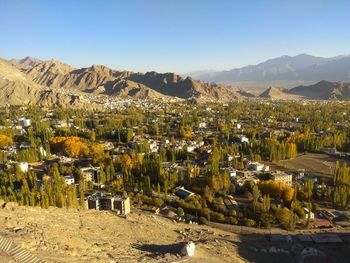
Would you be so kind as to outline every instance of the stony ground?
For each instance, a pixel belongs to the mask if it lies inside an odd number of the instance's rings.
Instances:
[[[288,235],[288,233],[279,229],[273,229],[267,230],[215,224],[215,228],[206,226],[177,223],[164,217],[135,209],[125,219],[112,213],[90,210],[80,210],[52,208],[44,209],[33,207],[19,207],[12,203],[4,205],[0,199],[0,237],[12,241],[20,247],[28,250],[34,256],[46,262],[148,262],[196,262],[200,263],[235,262],[299,262],[301,251],[306,247],[313,247],[325,253],[334,262],[346,262],[350,255],[350,236],[348,228],[341,230],[344,243],[319,245],[313,244],[305,244],[295,241],[291,244],[279,241],[271,242],[269,233],[276,233]],[[193,241],[196,245],[195,255],[191,258],[181,257],[179,253],[184,242]],[[0,250],[0,262],[15,262],[14,258]]]
[[[235,243],[240,241],[238,236],[219,230],[215,230],[205,226],[199,226],[179,223],[175,223],[169,219],[139,211],[134,211],[126,218],[119,217],[111,213],[88,210],[71,210],[54,208],[44,209],[32,207],[18,207],[13,204],[9,204],[4,208],[0,208],[0,235],[10,239],[18,245],[26,249],[39,258],[48,262],[188,262],[240,262]],[[178,254],[183,242],[193,240],[197,246],[195,256],[191,258],[183,258]],[[0,262],[5,262],[9,260],[7,255],[0,252]]]

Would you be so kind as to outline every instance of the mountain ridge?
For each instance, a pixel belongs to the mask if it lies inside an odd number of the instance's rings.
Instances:
[[[248,81],[273,81],[277,80],[296,81],[319,81],[323,79],[333,80],[331,81],[343,80],[345,81],[350,80],[350,55],[343,55],[327,58],[313,56],[306,54],[300,54],[295,56],[282,56],[264,61],[255,65],[249,65],[244,67],[221,71],[208,71],[201,74],[197,72],[193,72],[196,78],[205,81],[221,82]],[[191,72],[183,75],[187,75],[191,76]]]
[[[18,94],[18,98],[23,97],[23,101],[34,103],[36,100],[30,96],[33,92],[27,88],[31,86],[41,94],[47,94],[48,90],[53,93],[51,97],[58,98],[56,93],[59,91],[69,90],[71,92],[82,92],[88,94],[104,95],[118,97],[144,99],[155,99],[176,97],[182,99],[194,99],[200,101],[226,101],[239,98],[241,95],[235,91],[224,86],[211,83],[203,82],[194,80],[190,77],[184,78],[174,73],[158,73],[153,71],[144,73],[136,73],[128,71],[120,71],[114,70],[103,65],[94,65],[84,68],[76,68],[69,65],[53,59],[45,61],[29,57],[19,60],[13,60],[7,61],[3,60],[6,66],[0,67],[0,71],[5,75],[12,74],[20,76],[26,83],[27,90],[21,85],[17,84],[15,80],[12,84],[13,92]],[[9,103],[13,102],[18,103],[21,99],[13,100],[9,97]],[[32,98],[31,100],[25,100],[28,96]],[[46,93],[41,93],[44,89]]]
[[[350,100],[350,84],[342,81],[332,82],[323,80],[319,82],[312,85],[301,85],[288,90],[276,87],[271,87],[269,88],[259,95],[259,98],[264,98],[282,100],[304,99],[311,100]]]
[[[81,100],[81,95],[92,96],[100,96],[141,99],[170,99],[175,98],[200,102],[218,101],[223,102],[244,98],[254,98],[255,96],[243,89],[228,87],[214,82],[198,81],[190,77],[185,77],[172,73],[158,73],[154,71],[143,73],[137,73],[129,71],[118,71],[102,65],[93,64],[89,67],[77,68],[53,59],[45,61],[30,57],[19,60],[8,60],[0,59],[0,102],[6,104],[36,104],[44,106],[71,106],[80,107],[84,106],[85,100]],[[289,90],[284,88],[271,86],[256,97],[269,99],[290,100],[300,99],[325,100],[350,100],[350,83],[342,81],[327,81],[323,80],[312,85],[299,85]],[[275,60],[266,61],[263,65],[270,64],[274,66],[278,64],[283,65],[286,70],[293,66],[283,64],[284,59],[294,59],[293,68],[302,68],[311,62],[305,62],[309,55],[302,54],[297,57],[282,56],[278,58],[279,62]],[[326,61],[318,57],[314,57],[314,61],[319,61],[316,67],[348,58],[347,55]]]

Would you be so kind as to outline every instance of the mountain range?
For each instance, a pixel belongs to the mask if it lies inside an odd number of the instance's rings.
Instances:
[[[328,58],[318,57],[305,54],[301,54],[296,56],[283,56],[265,61],[256,65],[251,65],[224,71],[213,71],[209,70],[201,71],[196,71],[185,74],[199,80],[217,82],[232,82],[253,81],[257,82],[276,81],[306,81],[317,82],[325,79],[331,81],[350,81],[350,56],[339,56]]]
[[[259,96],[260,98],[279,99],[285,99],[283,100],[292,99],[290,100],[297,99],[322,100],[346,100],[350,99],[350,83],[346,83],[341,81],[336,82],[332,82],[323,80],[313,85],[305,86],[300,86],[290,89],[285,89],[274,87],[270,87]]]
[[[281,99],[346,100],[350,99],[350,83],[342,80],[350,73],[345,67],[350,59],[346,56],[325,59],[306,55],[301,55],[294,57],[284,57],[270,60],[256,66],[250,66],[251,72],[258,79],[259,68],[270,68],[263,74],[266,78],[273,73],[280,76],[284,74],[285,76],[294,72],[295,76],[303,68],[323,68],[329,68],[329,73],[325,72],[323,76],[334,72],[333,76],[338,81],[330,81],[331,77],[312,85],[300,85],[291,89],[286,89],[272,86],[257,96],[253,95],[245,90],[230,87],[212,82],[195,80],[190,77],[183,77],[173,73],[159,73],[155,72],[139,73],[114,70],[102,65],[95,65],[85,68],[76,68],[56,60],[49,60],[45,61],[30,57],[18,60],[8,60],[0,59],[0,103],[17,105],[28,104],[35,104],[45,106],[70,106],[83,107],[87,105],[102,104],[101,97],[111,99],[116,98],[155,99],[167,100],[175,98],[181,100],[194,100],[198,102],[207,102],[214,101],[225,102],[237,99],[254,97],[272,99]],[[246,68],[241,75],[248,74]]]
[[[44,61],[30,57],[18,60],[13,59],[8,61],[3,59],[0,60],[0,103],[19,104],[38,103],[44,105],[64,105],[78,103],[81,94],[102,95],[113,97],[133,98],[144,99],[165,99],[175,97],[182,99],[194,99],[200,101],[226,101],[240,97],[239,92],[221,85],[199,81],[196,81],[189,77],[184,78],[173,73],[166,73],[148,72],[144,74],[127,71],[119,71],[111,69],[102,65],[95,65],[85,68],[75,68],[71,66],[55,60]]]

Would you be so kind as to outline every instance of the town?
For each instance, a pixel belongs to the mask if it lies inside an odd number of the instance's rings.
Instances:
[[[208,224],[212,222],[262,228],[278,227],[288,229],[348,227],[350,223],[348,210],[350,177],[346,153],[349,149],[349,108],[347,102],[306,102],[300,103],[264,101],[256,100],[224,104],[214,103],[203,105],[189,102],[175,103],[153,102],[145,106],[141,103],[121,110],[88,111],[64,109],[42,109],[35,106],[22,107],[10,106],[1,108],[0,125],[1,199],[29,206],[85,207],[89,209],[110,210],[124,216],[136,209],[164,214],[173,220],[198,224]],[[315,171],[311,165],[321,157],[327,159],[327,170]],[[305,158],[312,158],[310,168],[303,166]]]

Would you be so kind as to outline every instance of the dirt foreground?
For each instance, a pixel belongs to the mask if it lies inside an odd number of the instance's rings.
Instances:
[[[39,259],[49,262],[174,262],[242,262],[238,255],[236,243],[241,241],[237,235],[205,226],[192,225],[180,223],[175,223],[169,219],[139,211],[134,211],[125,219],[108,212],[88,210],[71,210],[56,208],[43,209],[35,207],[19,207],[12,203],[8,203],[4,208],[0,208],[0,236],[9,239],[19,246],[27,250]],[[182,257],[179,255],[183,242],[193,240],[196,245],[195,255],[191,258]],[[0,250],[0,262],[10,262],[9,255]]]

